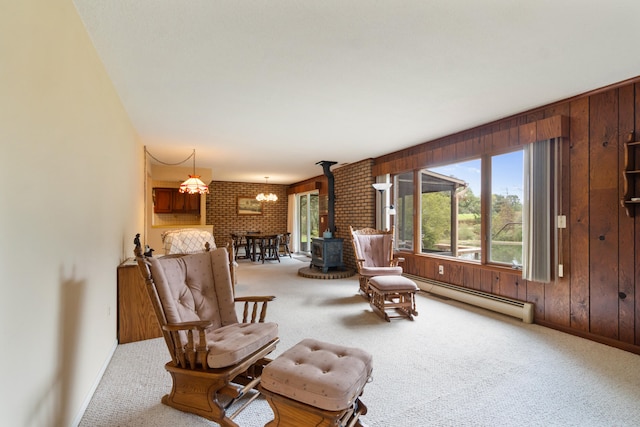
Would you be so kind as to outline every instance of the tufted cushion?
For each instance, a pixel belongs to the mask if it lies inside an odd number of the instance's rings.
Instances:
[[[225,248],[220,248],[209,252],[205,252],[177,257],[149,258],[151,273],[157,288],[168,323],[177,323],[198,320],[209,320],[213,322],[213,328],[218,328],[238,321],[235,310],[233,293],[228,264],[227,252]]]
[[[261,386],[270,391],[300,402],[325,410],[336,411],[348,408],[361,393],[372,372],[372,355],[360,349],[331,344],[311,339],[305,339],[286,351],[265,367],[262,374]]]
[[[403,276],[378,276],[370,278],[369,283],[370,287],[377,289],[383,292],[406,291],[417,291],[418,288],[415,282]]]
[[[209,351],[207,358],[207,364],[212,368],[219,368],[234,365],[265,345],[278,336],[278,328],[276,323],[268,322],[264,323],[237,323],[214,330],[208,331],[207,336]]]
[[[393,234],[378,234],[368,235],[362,234],[353,239],[358,251],[358,256],[364,259],[364,267],[389,266],[391,255],[389,251],[392,247]]]

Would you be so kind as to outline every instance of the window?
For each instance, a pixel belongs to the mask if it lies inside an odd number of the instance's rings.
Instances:
[[[521,268],[523,261],[523,157],[523,149],[510,152],[419,170],[415,176],[413,172],[395,175],[395,204],[398,212],[395,218],[397,249],[449,257],[507,265]],[[419,195],[418,218],[414,218],[413,199],[415,194]],[[420,237],[419,246],[413,244],[414,235]],[[414,234],[414,226],[419,226],[419,232]],[[487,186],[486,192],[482,184]]]
[[[396,233],[395,240],[396,247],[401,250],[412,251],[414,247],[413,240],[414,242],[414,187],[414,172],[396,175],[394,179],[396,216],[395,214],[395,229]]]
[[[317,192],[313,193],[297,194],[298,204],[298,250],[301,252],[310,254],[311,250],[311,239],[319,236],[319,196]]]
[[[481,254],[481,205],[480,201],[481,181],[481,162],[479,158],[469,161],[456,163],[438,167],[420,170],[421,218],[421,252],[426,253],[432,253],[459,258],[480,260]]]
[[[523,201],[523,150],[516,151],[491,157],[491,194],[490,205],[489,262],[508,264],[516,268],[522,268],[522,243],[523,229],[522,225]]]

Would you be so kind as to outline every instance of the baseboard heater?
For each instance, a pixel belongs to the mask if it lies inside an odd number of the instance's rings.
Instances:
[[[423,291],[455,300],[521,319],[525,323],[533,323],[533,304],[509,298],[498,296],[473,289],[470,289],[409,274],[402,274],[408,278],[415,281],[419,288]]]

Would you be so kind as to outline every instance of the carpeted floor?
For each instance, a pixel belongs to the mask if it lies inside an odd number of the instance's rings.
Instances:
[[[417,297],[419,315],[415,321],[398,320],[388,323],[373,314],[367,302],[357,294],[357,276],[339,280],[317,280],[298,277],[297,270],[305,265],[294,258],[283,258],[281,264],[239,262],[237,295],[276,295],[277,299],[269,306],[268,320],[279,322],[281,342],[273,357],[306,337],[362,348],[372,353],[374,362],[373,382],[366,386],[362,399],[369,409],[362,421],[370,427],[482,426],[639,426],[640,418],[640,356],[453,301],[441,299],[422,293]],[[215,426],[213,422],[166,407],[159,400],[170,390],[170,378],[162,366],[170,359],[163,340],[159,338],[119,346],[81,422],[81,427],[116,426]],[[260,398],[234,420],[242,427],[262,426],[272,418],[269,406]]]

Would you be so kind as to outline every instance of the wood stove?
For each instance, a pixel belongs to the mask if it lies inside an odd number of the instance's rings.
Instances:
[[[343,238],[325,238],[319,237],[317,238],[312,238],[312,256],[311,267],[315,266],[316,267],[321,268],[323,273],[327,273],[330,268],[343,268]]]
[[[310,267],[316,267],[321,268],[323,273],[327,273],[329,268],[338,268],[343,269],[344,267],[342,260],[343,252],[343,239],[330,237],[318,237],[312,239],[312,248],[311,246],[312,259]],[[324,234],[326,236],[334,236],[336,229],[334,223],[335,209],[334,211],[335,202],[334,177],[330,167],[338,162],[322,160],[316,164],[323,166],[323,172],[327,178],[328,186],[328,227]]]

